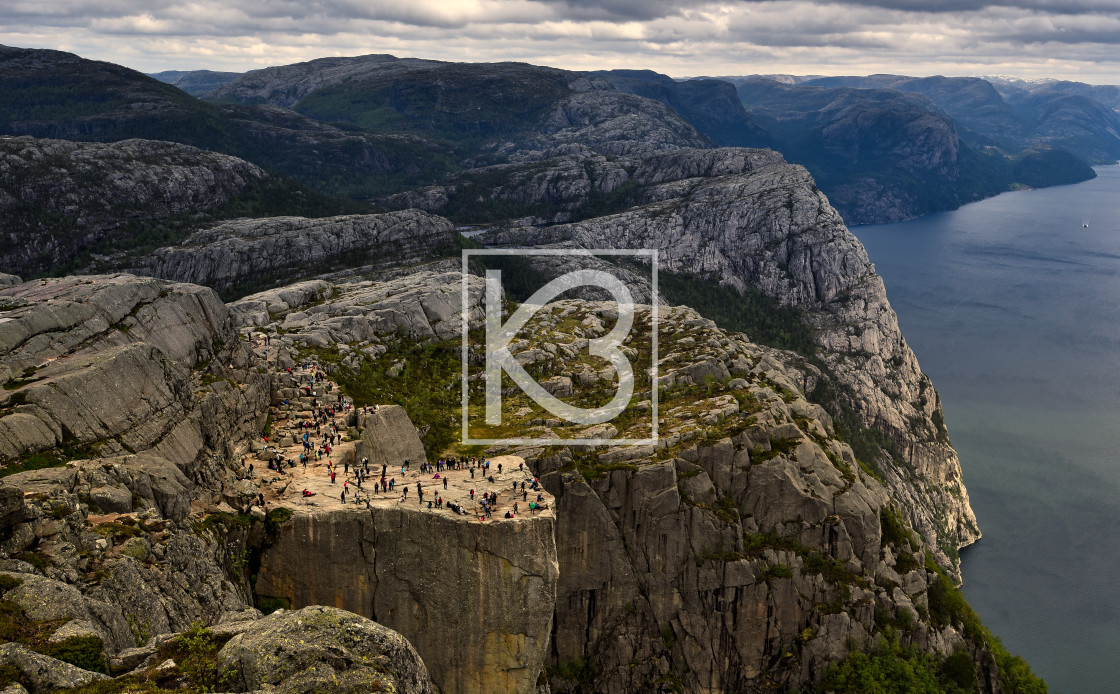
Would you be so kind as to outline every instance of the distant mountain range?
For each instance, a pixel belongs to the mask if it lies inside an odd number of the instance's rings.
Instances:
[[[649,70],[620,70],[581,73],[518,63],[467,64],[379,55],[322,59],[246,72],[168,71],[149,76],[121,66],[48,50],[0,48],[0,133],[85,141],[113,142],[131,138],[169,141],[239,157],[273,174],[329,196],[372,202],[420,186],[479,180],[484,168],[546,160],[561,148],[586,147],[604,156],[676,147],[772,147],[793,162],[805,165],[849,223],[896,221],[955,206],[1017,187],[1065,184],[1093,177],[1090,166],[1120,159],[1120,91],[1115,87],[1056,81],[1032,83],[995,79],[876,75],[864,77],[741,77],[676,80]],[[486,168],[486,180],[503,178],[500,171]],[[501,215],[490,205],[484,216]]]
[[[849,223],[896,221],[955,206],[1019,186],[1038,187],[1076,182],[1093,177],[1090,165],[1114,162],[1120,157],[1120,89],[1116,87],[1050,80],[1027,81],[1004,78],[873,76],[851,77],[775,75],[678,80],[647,70],[618,70],[589,73],[608,81],[617,90],[659,101],[671,108],[717,145],[771,147],[809,168]],[[398,60],[389,56],[332,59],[255,71],[240,76],[229,73],[160,73],[168,80],[208,100],[272,104],[296,109],[320,119],[336,119],[376,128],[385,124],[368,120],[354,122],[351,104],[338,113],[323,109],[322,103],[354,92],[368,77],[379,73],[412,74],[437,64],[431,61]]]

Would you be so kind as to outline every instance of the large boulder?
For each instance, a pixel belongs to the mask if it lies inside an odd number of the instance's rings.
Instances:
[[[89,671],[50,657],[36,653],[19,644],[8,643],[0,646],[0,667],[15,668],[29,683],[31,693],[53,691],[57,689],[84,686],[94,681],[108,679],[106,675]]]
[[[357,452],[358,457],[369,457],[372,466],[387,465],[391,467],[400,466],[406,459],[418,463],[426,460],[426,454],[417,429],[412,423],[403,407],[395,405],[378,405],[360,417],[359,423],[363,428],[362,436]]]
[[[402,694],[436,694],[427,669],[414,648],[400,634],[372,621],[337,608],[312,606],[295,611],[281,611],[263,618],[230,640],[218,654],[219,671],[233,667],[240,679],[232,684],[241,691],[268,689],[285,694],[329,694],[356,691],[390,691]]]

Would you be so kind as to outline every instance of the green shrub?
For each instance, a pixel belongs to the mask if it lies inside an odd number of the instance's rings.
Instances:
[[[265,614],[270,614],[278,610],[282,609],[286,610],[291,608],[291,601],[285,597],[280,597],[262,596],[258,595],[256,598],[257,607]]]
[[[218,635],[198,622],[194,622],[191,627],[160,649],[159,657],[174,659],[183,675],[187,677],[191,684],[203,691],[226,691],[232,678],[232,671],[219,672],[216,655],[221,648],[232,636],[226,635]]]
[[[758,581],[763,581],[768,582],[772,579],[787,579],[793,577],[793,570],[787,565],[779,563],[765,567],[759,573]]]
[[[871,652],[852,651],[848,656],[830,667],[817,691],[837,694],[965,694],[973,689],[961,689],[953,682],[940,677],[941,665],[934,655],[920,653],[914,648],[901,646],[893,632],[888,631],[886,642]]]
[[[911,530],[907,527],[901,514],[895,507],[885,507],[880,508],[882,547],[892,543],[899,550],[908,547],[916,551],[919,545]]]
[[[103,651],[104,645],[101,638],[89,634],[89,636],[74,636],[55,643],[46,643],[38,650],[45,655],[58,659],[89,671],[107,673],[107,665]]]
[[[281,524],[287,521],[292,517],[293,513],[290,509],[283,507],[276,507],[269,511],[267,518],[268,522],[275,524]]]

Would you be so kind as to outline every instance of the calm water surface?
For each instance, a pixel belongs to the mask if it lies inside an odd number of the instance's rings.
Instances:
[[[1120,692],[1120,166],[1100,167],[1095,180],[1071,186],[1009,193],[956,210],[902,223],[853,227],[883,279],[904,333],[942,397],[951,438],[961,457],[965,479],[984,539],[962,553],[965,594],[986,623],[1012,651],[1025,657],[1054,690],[1065,694]]]

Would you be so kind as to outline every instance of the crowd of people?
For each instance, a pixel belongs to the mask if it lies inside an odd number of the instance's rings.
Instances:
[[[287,400],[281,401],[285,408],[306,415],[286,422],[296,444],[283,446],[263,438],[269,470],[281,476],[291,476],[298,466],[298,477],[326,479],[330,485],[335,485],[340,502],[370,506],[378,500],[394,500],[402,505],[414,498],[421,508],[475,517],[482,523],[494,517],[515,518],[523,510],[533,514],[548,508],[539,480],[519,461],[516,467],[477,456],[444,457],[433,462],[405,460],[392,468],[386,463],[372,466],[368,457],[355,461],[353,443],[346,438],[346,424],[340,430],[339,417],[345,422],[355,408],[353,402],[312,362],[302,362],[289,369],[304,400],[311,399],[308,413],[306,401],[295,407]],[[306,503],[323,490],[322,486],[317,486],[318,492],[304,487],[299,498]],[[242,459],[245,476],[254,476],[253,464]],[[267,503],[262,493],[253,503],[263,506]],[[410,497],[410,486],[416,490]]]

